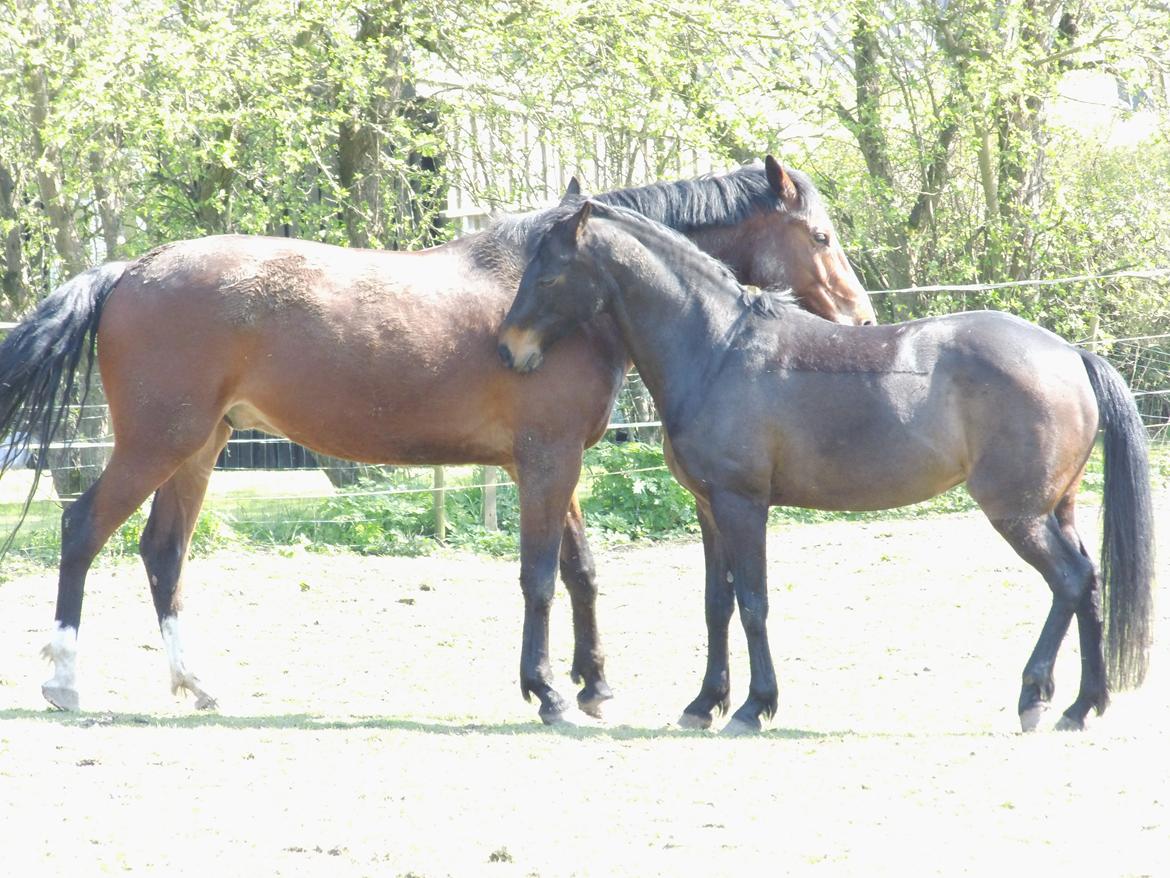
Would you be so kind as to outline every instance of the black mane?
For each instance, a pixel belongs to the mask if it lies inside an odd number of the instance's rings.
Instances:
[[[791,289],[770,288],[765,289],[740,283],[728,266],[699,248],[681,232],[639,211],[614,204],[599,203],[599,199],[591,199],[595,205],[594,211],[596,215],[622,221],[645,230],[659,239],[679,248],[679,257],[709,272],[711,277],[726,284],[730,290],[736,292],[739,303],[751,312],[764,317],[780,317],[786,310],[798,310],[798,305]]]
[[[735,225],[757,213],[784,208],[783,203],[770,188],[762,163],[754,163],[723,174],[710,174],[689,180],[655,183],[640,187],[618,190],[593,196],[594,200],[631,209],[658,222],[685,233],[701,227]],[[820,203],[819,194],[807,175],[793,169],[786,169],[797,188],[803,212]]]
[[[736,225],[761,212],[786,209],[785,204],[772,190],[760,161],[725,173],[709,174],[687,180],[657,183],[590,196],[594,201],[630,210],[680,233],[686,233],[700,228]],[[517,284],[537,241],[556,222],[578,209],[584,196],[570,196],[560,205],[547,209],[502,217],[483,232],[470,236],[476,261]],[[809,177],[797,169],[785,168],[800,196],[796,214],[802,217],[821,205],[820,195]],[[784,294],[772,292],[778,306],[784,303]],[[758,301],[753,309],[758,310],[764,305]]]

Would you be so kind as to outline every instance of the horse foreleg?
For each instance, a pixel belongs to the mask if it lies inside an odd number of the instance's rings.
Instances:
[[[571,498],[580,473],[581,449],[565,449],[549,444],[532,442],[509,471],[517,483],[520,509],[520,545],[521,565],[520,582],[524,600],[524,618],[520,670],[521,693],[528,701],[534,694],[540,702],[539,716],[547,725],[563,721],[567,703],[553,687],[549,656],[549,620],[562,534]]]
[[[157,491],[140,542],[140,550],[149,580],[164,645],[170,667],[172,692],[186,691],[195,696],[195,709],[207,709],[216,707],[216,699],[203,689],[198,678],[188,667],[184,654],[180,629],[182,570],[215,461],[231,434],[231,428],[221,421],[202,449],[186,460]]]
[[[705,617],[708,636],[708,653],[706,670],[699,695],[685,709],[678,723],[684,728],[707,729],[712,723],[715,708],[722,716],[729,709],[730,686],[728,642],[730,620],[735,607],[734,586],[727,576],[729,572],[709,509],[702,503],[696,503],[703,543],[706,574],[705,591]]]
[[[173,464],[160,456],[136,457],[115,448],[108,465],[97,481],[63,512],[61,530],[61,558],[54,630],[50,642],[41,652],[54,666],[53,676],[42,685],[42,694],[55,708],[78,711],[80,702],[76,678],[77,642],[86,577],[93,561],[110,536],[142,503],[168,475]]]
[[[711,509],[719,547],[726,569],[726,577],[733,588],[747,642],[751,672],[748,697],[724,730],[725,734],[754,733],[761,729],[761,715],[770,718],[775,714],[778,704],[778,687],[767,636],[768,599],[766,577],[766,537],[767,503],[726,491],[711,492]]]
[[[599,637],[596,615],[597,586],[595,565],[586,537],[583,518],[578,501],[574,492],[564,526],[560,551],[560,573],[571,598],[575,645],[571,677],[575,683],[585,683],[577,696],[578,706],[585,714],[600,718],[602,704],[614,696],[604,677],[604,656]]]

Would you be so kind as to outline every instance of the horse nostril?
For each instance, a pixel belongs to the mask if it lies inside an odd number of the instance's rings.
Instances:
[[[861,326],[871,326],[875,325],[875,321],[871,319],[870,320],[866,320],[862,322]]]
[[[514,363],[514,359],[510,349],[506,344],[500,343],[497,349],[499,357],[506,367],[512,368]]]

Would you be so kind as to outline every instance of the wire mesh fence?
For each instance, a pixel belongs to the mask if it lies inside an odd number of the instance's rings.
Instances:
[[[430,550],[436,540],[492,551],[515,551],[518,522],[516,488],[505,472],[495,467],[375,466],[325,457],[281,438],[237,430],[219,458],[195,541],[196,545],[232,537],[263,545],[281,546],[298,543],[355,548],[367,552],[408,554]],[[104,404],[76,409],[73,421],[83,439],[57,444],[16,546],[33,552],[58,540],[60,508],[97,477],[112,446]],[[1170,334],[1111,340],[1099,343],[1098,350],[1115,364],[1129,382],[1153,443],[1170,446]],[[662,430],[651,397],[636,373],[631,372],[620,394],[603,444],[658,449]],[[595,480],[616,475],[627,479],[632,491],[653,492],[652,479],[669,480],[661,464],[646,466],[647,456],[594,452],[586,456],[581,491],[587,496]],[[20,437],[8,437],[0,453],[14,458],[0,486],[0,528],[10,530],[20,518],[32,477],[31,456],[21,448]],[[145,519],[145,509],[133,518],[114,547],[135,552],[138,531]]]

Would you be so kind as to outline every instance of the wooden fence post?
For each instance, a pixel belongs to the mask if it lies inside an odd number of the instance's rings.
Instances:
[[[444,543],[446,539],[445,486],[445,472],[443,466],[436,466],[432,468],[434,473],[433,488],[433,500],[435,523],[435,537],[438,542]]]
[[[496,487],[499,470],[494,466],[483,466],[481,470],[483,488],[482,499],[482,523],[486,530],[493,531],[498,530],[497,496]]]

